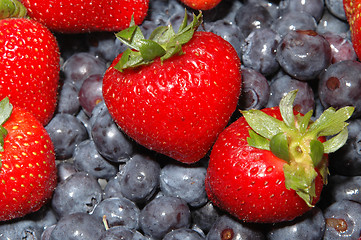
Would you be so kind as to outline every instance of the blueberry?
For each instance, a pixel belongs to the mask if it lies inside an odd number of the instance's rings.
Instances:
[[[205,189],[204,183],[207,170],[203,167],[194,166],[190,165],[172,164],[168,164],[162,168],[160,176],[160,188],[163,193],[168,196],[179,197],[186,201],[190,206],[194,207],[198,207],[204,205],[208,201],[207,196]]]
[[[346,36],[342,36],[339,34],[332,33],[328,32],[329,33],[324,33],[323,36],[330,44],[332,52],[332,63],[340,62],[346,60],[357,60],[357,56],[353,47],[352,43]]]
[[[235,22],[237,26],[241,29],[242,34],[246,37],[255,29],[265,28],[270,27],[272,22],[273,22],[273,18],[272,17],[266,8],[260,5],[256,4],[249,3],[242,6],[237,10],[235,18]]]
[[[106,220],[108,227],[120,226],[124,226],[130,229],[138,229],[139,225],[139,219],[140,211],[138,207],[131,201],[125,198],[107,198],[100,202],[95,208],[92,214],[98,221]]]
[[[133,154],[133,144],[129,138],[123,133],[113,120],[106,107],[100,108],[100,112],[95,115],[91,117],[91,121],[92,125],[91,134],[97,149],[100,154],[105,158],[113,162],[124,162],[128,161]],[[99,110],[98,107],[95,111]]]
[[[103,197],[104,199],[108,198],[117,197],[123,197],[122,193],[121,192],[121,188],[123,187],[120,182],[121,177],[119,172],[109,180],[108,181],[104,189],[103,193]]]
[[[349,125],[347,126],[348,130],[348,138],[344,146],[343,146],[334,153],[329,154],[330,171],[335,174],[345,175],[348,176],[352,176],[361,175],[361,119],[354,119],[349,121]]]
[[[79,93],[79,102],[82,108],[88,116],[91,116],[92,111],[95,106],[100,102],[103,101],[102,90],[102,86],[103,76],[99,74],[95,74],[87,77],[83,82],[80,88]]]
[[[75,148],[77,144],[88,138],[88,134],[86,129],[79,119],[72,115],[64,113],[57,113],[51,120],[46,127],[45,127],[54,145],[55,152],[57,160],[62,160],[67,159],[72,157]]]
[[[360,193],[361,185],[361,176],[349,176],[335,175],[331,175],[329,179],[329,181],[325,188],[323,193],[325,197],[329,203],[333,203],[339,201],[345,200],[349,200],[357,202],[361,204],[361,191]]]
[[[159,186],[159,175],[161,170],[159,163],[149,157],[144,155],[136,154],[122,167],[120,171],[119,186],[119,190],[123,196],[137,203],[143,203],[150,199],[155,193]]]
[[[150,202],[141,210],[140,219],[140,225],[143,232],[147,235],[156,239],[160,239],[166,235],[170,231],[175,229],[184,228],[188,228],[190,225],[190,210],[186,202],[180,198],[172,197],[162,196],[154,199]]]
[[[67,80],[73,82],[79,90],[85,78],[91,75],[96,74],[104,74],[107,68],[105,63],[102,59],[98,58],[91,54],[87,52],[82,52],[74,54],[64,62],[62,69],[64,72]]]
[[[325,7],[324,0],[282,0],[284,1],[280,1],[280,9],[281,13],[286,12],[295,11],[306,12],[312,15],[316,20],[318,22],[321,18]]]
[[[126,46],[119,41],[112,32],[101,32],[99,33],[92,33],[87,35],[87,39],[89,46],[89,53],[100,59],[103,59],[107,61],[113,61],[117,56],[119,54],[125,50]]]
[[[324,234],[325,230],[325,219],[322,212],[319,208],[315,207],[310,210],[310,211],[303,215],[297,218],[292,221],[288,222],[277,223],[273,225],[270,231],[268,232],[267,236],[267,240],[295,239],[320,240],[321,240]]]
[[[221,211],[217,208],[209,201],[208,203],[203,206],[199,208],[194,209],[191,213],[192,221],[193,225],[196,226],[202,230],[203,232],[208,233],[217,219],[221,216]]]
[[[84,172],[79,172],[73,174],[64,181],[60,182],[54,192],[52,200],[52,207],[56,213],[60,216],[64,216],[73,213],[78,212],[87,213],[91,213],[97,205],[101,202],[102,198],[102,191],[101,187],[95,178],[88,174]]]
[[[269,83],[265,76],[253,69],[249,68],[242,68],[242,88],[240,96],[238,102],[238,108],[242,110],[257,109],[261,109],[265,107],[268,101],[270,93],[270,88]]]
[[[349,24],[345,21],[343,21],[336,17],[327,10],[326,9],[322,17],[317,26],[317,30],[316,31],[320,34],[325,34],[323,33],[329,32],[339,34],[343,34],[347,33],[350,29]]]
[[[212,228],[207,235],[207,240],[212,240],[235,239],[245,239],[260,240],[264,240],[265,236],[259,228],[256,225],[240,222],[227,215],[224,215],[219,217],[213,225]]]
[[[63,162],[58,163],[57,165],[57,169],[58,181],[63,181],[73,174],[77,172],[73,163],[74,162],[61,161]]]
[[[161,240],[199,240],[206,239],[200,235],[195,231],[191,229],[183,228],[182,229],[178,229],[171,231],[165,235],[163,239]]]
[[[323,240],[344,239],[359,239],[360,235],[361,223],[361,204],[359,203],[347,200],[343,200],[334,203],[324,210],[324,216],[326,220],[326,228]]]
[[[1,222],[0,225],[0,239],[8,240],[27,239],[40,239],[43,229],[37,225],[34,221],[28,220],[19,219],[17,220]]]
[[[78,97],[78,91],[74,83],[70,81],[66,81],[61,85],[60,90],[60,92],[58,98],[57,108],[57,112],[62,113],[67,113],[73,115],[77,114],[78,113],[80,109],[80,105]]]
[[[328,10],[337,17],[341,19],[342,20],[346,20],[346,16],[343,4],[343,0],[325,0],[325,4]]]
[[[314,100],[314,93],[310,85],[306,82],[297,80],[287,75],[278,78],[274,80],[270,85],[270,94],[268,104],[267,102],[267,107],[271,107],[278,106],[280,101],[282,97],[288,93],[289,91],[298,89],[298,93],[295,99],[294,104],[294,109],[304,114],[311,110],[313,110],[315,105]]]
[[[99,240],[146,240],[148,239],[139,232],[133,229],[130,229],[123,226],[116,226],[110,228],[103,233]]]
[[[317,79],[318,75],[330,65],[331,61],[331,48],[329,42],[314,31],[308,30],[298,30],[292,31],[286,34],[278,46],[276,57],[283,70],[285,71],[293,77],[300,80],[312,80]]]
[[[280,66],[276,59],[275,60],[277,46],[278,46],[281,40],[280,36],[275,32],[269,28],[262,28],[260,29],[256,29],[250,33],[244,42],[242,49],[242,61],[245,67],[251,68],[259,72],[265,76],[271,75],[277,72]]]
[[[352,117],[357,117],[361,115],[361,91],[360,93],[361,85],[361,63],[357,61],[347,60],[330,65],[324,73],[320,77],[318,91],[319,97],[322,103],[325,108],[332,107],[337,109],[346,106],[354,106],[355,110]]]
[[[75,169],[78,171],[83,171],[88,173],[97,178],[109,179],[117,173],[117,167],[102,157],[98,152],[93,141],[89,139],[87,139],[77,145],[74,151],[73,157]]]
[[[67,239],[86,240],[98,240],[105,231],[105,228],[102,221],[97,220],[95,217],[90,215],[86,213],[72,213],[74,214],[67,215],[59,219],[59,220],[55,227],[51,233],[50,240],[63,240]]]

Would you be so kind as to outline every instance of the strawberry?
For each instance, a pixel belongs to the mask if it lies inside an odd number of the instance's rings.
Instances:
[[[135,25],[117,34],[121,41],[133,47],[136,50],[127,50],[117,57],[105,74],[103,80],[103,96],[110,113],[115,121],[125,133],[143,146],[185,163],[193,163],[204,157],[211,147],[220,132],[224,129],[236,107],[241,87],[240,61],[234,48],[226,41],[213,33],[205,32],[195,32],[201,21],[202,13],[194,17],[192,22],[188,26],[186,16],[179,30],[176,34],[170,26],[157,28],[149,39],[145,39],[139,28]]]
[[[0,199],[0,221],[21,217],[31,212],[37,211],[51,196],[56,186],[56,172],[54,148],[50,138],[42,124],[31,114],[22,108],[14,107],[10,104],[8,98],[4,98],[0,103],[0,158],[1,162],[0,173],[0,192],[2,197]]]
[[[221,1],[222,0],[181,0],[185,5],[193,9],[198,10],[209,10],[217,6]]]
[[[354,107],[345,107],[338,110],[331,108],[327,109],[315,122],[310,121],[312,110],[304,115],[294,111],[292,106],[297,91],[292,91],[280,101],[280,107],[243,111],[242,116],[223,131],[219,136],[211,152],[206,178],[206,189],[209,199],[216,205],[244,221],[270,223],[291,220],[303,214],[316,204],[319,199],[323,186],[327,182],[328,168],[328,153],[335,151],[344,144],[348,136],[346,120],[352,115]],[[324,136],[337,135],[327,141]]]
[[[59,66],[60,58],[58,45],[55,38],[49,30],[36,21],[23,18],[10,18],[0,20],[0,99],[8,97],[14,106],[18,106],[24,108],[35,115],[41,123],[45,125],[51,118],[55,110],[56,105],[60,65]]]
[[[343,2],[346,15],[349,25],[350,25],[351,37],[354,49],[359,59],[360,57],[361,59],[361,16],[360,18],[361,10],[361,0],[344,0]]]
[[[135,23],[140,24],[144,19],[148,10],[149,0],[107,0],[109,1],[99,0],[86,1],[78,0],[55,0],[51,1],[35,0],[21,0],[21,1],[27,9],[29,17],[43,24],[51,30],[53,31],[67,33],[75,33],[101,31],[118,31],[128,27],[132,16],[134,16]]]

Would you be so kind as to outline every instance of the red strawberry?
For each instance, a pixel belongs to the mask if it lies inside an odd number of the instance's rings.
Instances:
[[[209,10],[217,6],[221,1],[222,0],[181,0],[181,2],[182,2],[189,7],[190,7],[197,10]]]
[[[50,138],[42,124],[31,114],[21,108],[16,107],[12,108],[7,97],[0,102],[0,158],[1,162],[0,173],[0,221],[7,220],[20,217],[37,210],[51,197],[52,193],[56,186],[56,172],[54,148]]]
[[[345,121],[350,117],[354,109],[353,107],[346,107],[336,111],[332,108],[327,109],[314,124],[310,122],[312,111],[302,116],[293,111],[292,105],[297,91],[292,91],[281,100],[280,107],[257,110],[251,110],[243,112],[243,116],[233,123],[220,134],[212,150],[206,178],[206,190],[210,200],[216,205],[242,220],[252,222],[277,222],[291,220],[309,210],[319,199],[323,184],[327,182],[328,153],[336,150],[345,143],[348,134]],[[324,143],[326,135],[337,135]]]
[[[343,2],[346,15],[348,21],[350,26],[351,36],[354,49],[359,59],[360,58],[361,58],[361,17],[361,0],[344,0]]]
[[[240,61],[235,50],[229,43],[213,33],[205,32],[193,32],[200,23],[201,14],[195,17],[190,25],[186,26],[186,18],[176,35],[170,26],[156,29],[150,41],[145,39],[136,25],[119,33],[118,37],[123,41],[134,47],[136,51],[127,50],[115,60],[105,74],[103,81],[103,96],[110,113],[122,130],[136,141],[146,147],[183,162],[188,163],[196,162],[206,155],[220,132],[224,129],[236,107],[241,85]]]
[[[13,105],[24,108],[35,115],[41,123],[45,125],[51,118],[55,110],[57,98],[57,91],[60,67],[59,65],[60,59],[58,46],[55,38],[49,30],[36,21],[23,18],[10,18],[1,20],[0,21],[0,100],[8,96]]]
[[[127,28],[133,15],[136,23],[139,24],[144,20],[148,10],[149,0],[107,0],[109,1],[99,0],[86,1],[80,0],[55,0],[51,1],[35,0],[20,0],[28,10],[28,15],[33,19],[40,22],[53,31],[69,33],[89,32],[98,31],[117,31]]]

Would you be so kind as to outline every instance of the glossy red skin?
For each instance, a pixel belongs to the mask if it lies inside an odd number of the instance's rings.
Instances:
[[[39,23],[33,20],[25,19],[12,19],[8,19],[0,20],[0,100],[8,96],[12,104],[26,109],[34,114],[43,125],[47,124],[52,117],[56,107],[58,84],[60,67],[59,63],[60,59],[59,49],[55,38],[49,30]]]
[[[196,10],[209,10],[217,6],[221,1],[222,0],[181,0],[181,2],[182,2],[189,7],[190,7]]]
[[[234,48],[227,42],[220,37],[212,33],[196,32],[190,42],[183,46],[184,55],[174,56],[161,64],[158,58],[151,65],[143,66],[139,68],[126,70],[122,73],[112,67],[119,60],[119,56],[105,74],[103,81],[103,96],[110,113],[124,132],[143,146],[161,153],[184,163],[193,163],[204,157],[228,122],[231,115],[235,111],[241,86],[240,61]]]
[[[248,132],[250,128],[248,124],[243,117],[241,117],[224,130],[219,136],[213,147],[210,157],[206,178],[206,189],[209,199],[217,206],[233,215],[243,221],[252,222],[272,223],[291,220],[298,216],[302,215],[310,209],[304,201],[298,196],[294,190],[287,190],[285,186],[285,179],[283,171],[284,160],[278,158],[269,151],[259,149],[249,146],[246,139],[249,135]],[[322,178],[319,175],[316,179],[316,192],[317,196],[313,202],[316,203],[319,199],[323,186]],[[262,110],[267,113],[281,119],[278,107]]]
[[[351,34],[352,41],[354,49],[359,59],[361,58],[361,6],[361,1],[359,0],[344,0],[343,2],[346,15],[348,21],[350,26]]]
[[[9,133],[4,140],[4,152],[0,152],[0,156],[2,163],[0,170],[0,221],[8,220],[20,217],[32,212],[39,210],[51,197],[57,183],[56,176],[56,170],[54,148],[50,138],[45,129],[39,121],[37,121],[33,115],[19,108],[14,108],[12,115],[9,119],[3,126]]]
[[[55,0],[51,1],[35,0],[23,0],[21,1],[28,10],[28,15],[33,19],[40,22],[53,31],[67,33],[75,33],[101,31],[118,31],[128,27],[131,20],[132,15],[134,15],[134,21],[138,26],[144,19],[148,10],[149,0],[92,0],[90,5],[89,1],[77,0]]]

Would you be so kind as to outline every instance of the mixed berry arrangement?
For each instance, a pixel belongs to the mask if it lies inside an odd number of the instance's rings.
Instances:
[[[144,0],[77,1],[0,0],[0,239],[77,240],[151,240],[314,239],[361,239],[361,72],[360,21],[361,0]]]

